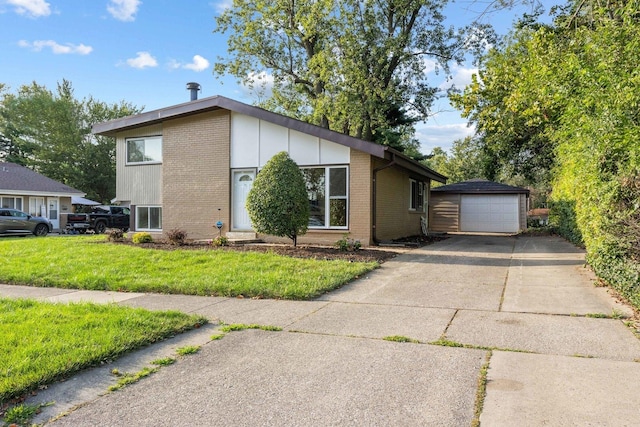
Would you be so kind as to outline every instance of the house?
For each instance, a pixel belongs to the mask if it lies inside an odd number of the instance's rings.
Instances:
[[[72,197],[83,197],[85,193],[42,175],[32,170],[13,163],[0,162],[0,207],[18,209],[35,216],[41,216],[49,219],[55,232],[64,227],[62,214],[72,212]]]
[[[278,152],[286,151],[300,167],[307,180],[311,215],[308,233],[298,239],[300,243],[333,244],[346,233],[366,246],[380,241],[421,234],[421,217],[426,215],[431,180],[445,183],[445,177],[393,149],[349,136],[220,96],[197,99],[192,95],[192,101],[186,103],[94,125],[94,134],[116,137],[116,201],[130,207],[132,212],[131,230],[163,233],[175,229],[186,231],[190,239],[208,239],[218,235],[217,222],[222,221],[221,232],[232,238],[260,238],[267,241],[279,241],[272,236],[257,236],[253,230],[245,205],[247,195],[260,168]]]
[[[522,188],[480,179],[466,181],[442,186],[431,189],[431,199],[429,207],[429,230],[439,232],[488,232],[515,233],[527,229],[527,200],[529,196],[529,190]]]

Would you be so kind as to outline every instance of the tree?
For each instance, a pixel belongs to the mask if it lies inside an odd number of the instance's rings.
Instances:
[[[423,162],[429,167],[448,177],[448,182],[452,183],[464,181],[477,178],[485,178],[484,169],[485,169],[483,152],[479,141],[471,137],[466,138],[454,141],[450,155],[439,147],[436,147],[429,158]]]
[[[304,177],[298,166],[289,156],[286,152],[280,152],[270,159],[257,176],[247,198],[247,209],[253,226],[257,232],[283,237],[287,237],[293,240],[293,245],[297,246],[297,237],[306,233],[310,214],[308,198]]]
[[[427,79],[425,60],[430,59],[447,72],[450,61],[460,61],[471,48],[480,46],[492,34],[486,26],[456,30],[445,26],[442,11],[449,0],[315,0],[287,0],[261,1],[237,0],[217,20],[216,32],[228,33],[228,58],[219,58],[214,71],[219,75],[231,74],[251,86],[266,72],[274,76],[272,97],[261,104],[266,108],[364,139],[391,146],[419,157],[413,135],[413,124],[427,118],[438,91]]]
[[[111,138],[91,135],[91,125],[95,123],[137,113],[140,109],[124,102],[117,104],[109,105],[91,98],[80,100],[75,99],[70,81],[63,80],[58,86],[55,93],[36,83],[20,87],[16,93],[3,93],[0,105],[0,158],[29,167],[50,178],[57,180],[87,193],[87,197],[106,203],[115,196],[115,141]]]

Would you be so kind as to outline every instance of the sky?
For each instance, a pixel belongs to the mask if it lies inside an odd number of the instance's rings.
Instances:
[[[107,103],[117,103],[123,100],[149,111],[189,101],[188,82],[198,82],[202,87],[199,97],[221,95],[251,104],[258,100],[233,77],[216,78],[212,73],[213,63],[227,52],[226,37],[214,32],[216,16],[229,6],[232,0],[7,0],[0,0],[0,81],[14,91],[22,85],[34,82],[53,90],[64,78],[72,83],[76,99],[91,97]],[[423,153],[428,154],[436,145],[448,151],[453,141],[472,134],[474,130],[443,98],[434,107],[435,115],[426,122],[418,124],[416,135],[420,142]],[[452,25],[464,25],[477,18],[487,7],[483,0],[461,0],[450,5],[445,13]],[[452,67],[451,81],[444,81],[444,76],[434,74],[426,60],[424,69],[438,86],[453,83],[460,89],[471,81],[471,75],[477,71],[470,63]],[[507,34],[515,18],[531,8],[523,6],[515,10],[487,15],[483,19],[489,20],[500,34]]]

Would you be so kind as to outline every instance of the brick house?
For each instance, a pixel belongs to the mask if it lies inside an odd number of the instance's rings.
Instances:
[[[300,243],[333,244],[346,233],[368,246],[379,241],[421,234],[421,217],[426,217],[431,180],[445,182],[446,178],[395,150],[300,121],[220,96],[213,96],[157,110],[93,125],[94,134],[116,137],[117,164],[116,202],[132,207],[131,230],[160,233],[175,229],[185,230],[191,239],[208,239],[219,235],[214,225],[218,220],[223,222],[222,233],[231,238],[260,238],[267,241],[281,240],[271,236],[255,236],[245,207],[246,197],[259,170],[277,152],[286,151],[301,168],[308,182],[311,217],[307,234],[299,238]]]

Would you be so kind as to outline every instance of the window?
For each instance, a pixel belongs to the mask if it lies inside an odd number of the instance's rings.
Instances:
[[[423,211],[424,192],[426,187],[424,183],[411,179],[410,180],[410,202],[409,209],[415,211]]]
[[[126,164],[158,163],[162,163],[162,139],[159,135],[155,137],[150,137],[130,139],[126,139]]]
[[[158,231],[162,230],[162,208],[155,206],[136,206],[136,230],[145,231]]]
[[[9,197],[3,196],[5,197],[0,197],[0,207],[5,208],[21,210],[23,209],[22,204],[22,197]]]
[[[348,224],[348,169],[345,165],[339,167],[330,167],[302,168],[301,170],[305,178],[309,200],[310,211],[309,228],[347,228]]]

